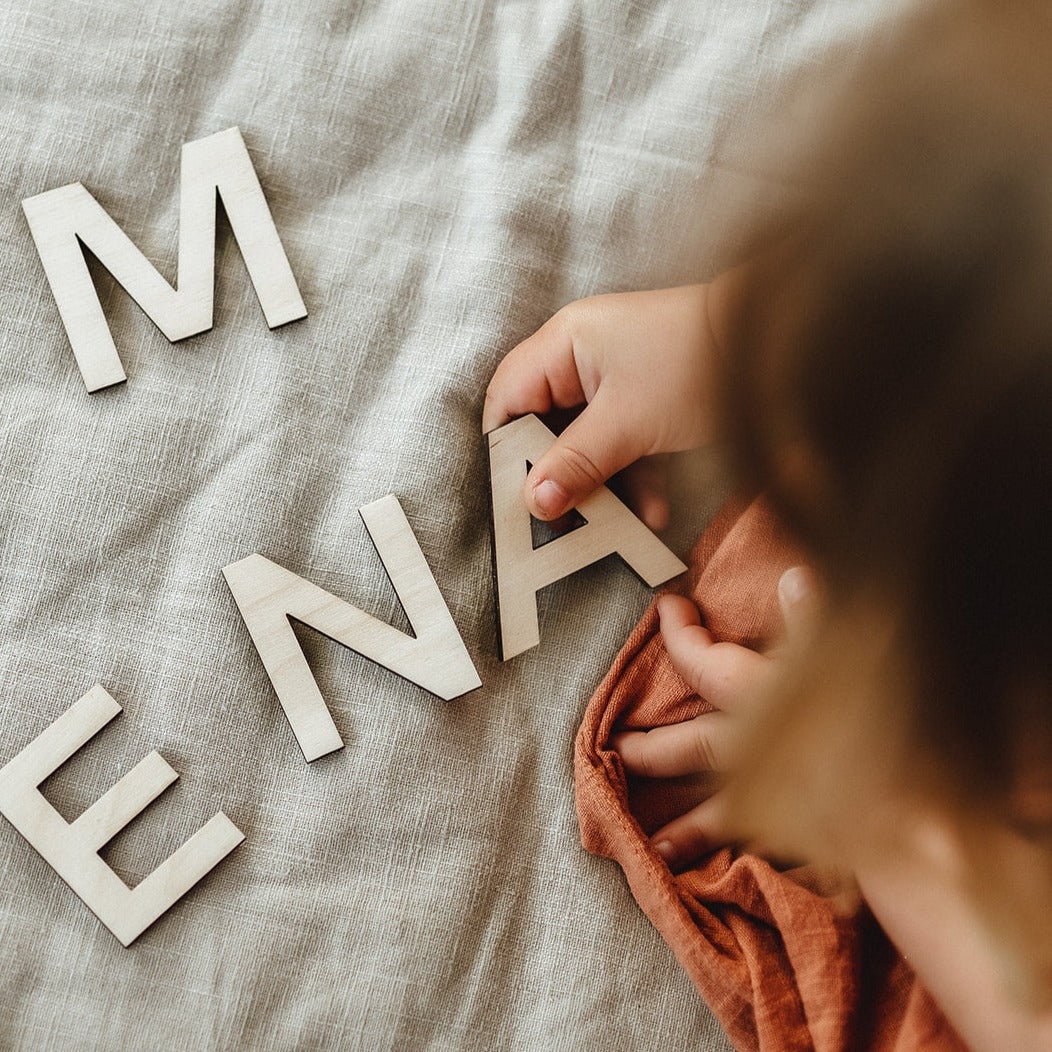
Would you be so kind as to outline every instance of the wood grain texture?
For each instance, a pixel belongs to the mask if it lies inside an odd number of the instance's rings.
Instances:
[[[177,284],[172,287],[82,184],[76,182],[23,200],[22,207],[88,392],[92,392],[127,379],[85,260],[82,242],[168,338],[174,342],[209,330],[213,323],[216,214],[217,193],[220,197],[270,329],[307,316],[306,311],[269,208],[239,129],[234,127],[182,146]]]
[[[290,616],[447,701],[480,687],[481,681],[396,496],[389,495],[360,509],[360,514],[416,636],[406,634],[256,553],[224,568],[223,573],[306,760],[310,762],[344,745],[289,622]]]
[[[523,494],[529,463],[537,463],[557,437],[532,413],[488,434],[490,462],[494,552],[501,659],[506,661],[536,646],[541,642],[535,594],[540,590],[615,552],[650,586],[654,588],[688,569],[605,485],[581,502],[577,509],[586,523],[534,550],[530,515]]]
[[[217,813],[166,860],[134,888],[129,888],[100,857],[98,851],[179,777],[157,752],[150,753],[76,820],[68,824],[40,793],[38,786],[121,711],[121,707],[101,685],[95,685],[0,771],[0,811],[44,858],[125,947],[131,943],[245,839],[243,835],[224,813]]]

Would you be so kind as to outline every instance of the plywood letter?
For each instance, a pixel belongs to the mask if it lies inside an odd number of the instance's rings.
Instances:
[[[183,145],[181,161],[180,212],[177,285],[171,286],[81,183],[68,184],[24,200],[22,206],[77,362],[89,393],[127,379],[89,273],[81,245],[88,247],[171,342],[209,330],[213,323],[216,210],[218,192],[270,329],[306,317],[306,311],[265,198],[239,129],[235,127]]]
[[[126,947],[245,839],[243,835],[222,811],[214,816],[162,864],[131,890],[100,857],[98,851],[179,777],[160,755],[152,751],[75,821],[68,824],[40,793],[38,786],[121,711],[121,707],[101,685],[95,685],[0,771],[0,811]]]
[[[513,658],[540,643],[536,592],[615,552],[652,588],[685,571],[686,567],[607,487],[601,487],[577,507],[586,524],[535,549],[532,541],[531,518],[522,495],[529,464],[537,462],[555,440],[555,436],[534,414],[517,419],[489,434],[494,549],[502,661]]]
[[[416,636],[392,627],[256,553],[222,570],[307,762],[343,747],[342,741],[289,622],[292,617],[448,701],[482,685],[480,679],[396,496],[390,495],[361,508],[360,513]]]

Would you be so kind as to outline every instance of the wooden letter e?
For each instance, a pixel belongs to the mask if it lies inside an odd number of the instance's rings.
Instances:
[[[223,812],[219,812],[132,890],[100,857],[98,851],[179,777],[158,752],[151,752],[73,822],[68,824],[39,791],[38,786],[121,711],[120,706],[101,685],[95,685],[0,771],[0,811],[126,947],[244,840],[244,836]]]

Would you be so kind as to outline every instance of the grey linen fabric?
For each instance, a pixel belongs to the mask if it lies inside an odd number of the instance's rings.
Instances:
[[[726,1040],[612,866],[580,849],[572,798],[572,739],[585,702],[649,597],[625,566],[610,560],[549,589],[541,598],[542,646],[504,667],[496,659],[484,448],[478,428],[485,385],[501,356],[569,299],[705,276],[717,264],[714,231],[735,218],[718,185],[734,170],[734,134],[752,100],[873,14],[877,4],[796,0],[494,3],[77,3],[10,0],[0,7],[0,310],[1,764],[100,680],[125,712],[44,786],[50,801],[71,820],[153,747],[179,770],[182,779],[103,852],[125,880],[137,882],[221,807],[248,840],[129,949],[123,949],[8,823],[0,823],[0,1047],[9,1048],[719,1049]],[[215,329],[173,347],[102,270],[94,269],[129,383],[87,396],[18,204],[23,197],[81,180],[169,280],[175,277],[179,145],[235,124],[241,127],[310,313],[307,320],[268,332],[230,232],[220,228]],[[397,626],[407,625],[355,509],[390,492],[398,494],[484,681],[483,689],[448,705],[306,629],[299,634],[347,748],[306,766],[219,570],[255,550]],[[711,489],[676,535],[680,553],[717,498]]]

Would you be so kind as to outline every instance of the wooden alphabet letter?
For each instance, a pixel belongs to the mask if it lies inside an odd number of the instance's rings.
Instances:
[[[536,592],[615,552],[652,588],[688,569],[607,487],[602,487],[577,507],[586,524],[535,549],[532,541],[531,518],[522,496],[529,463],[536,463],[555,440],[555,435],[533,414],[511,422],[489,434],[494,549],[501,658],[507,661],[540,643]]]
[[[95,685],[0,771],[0,811],[43,857],[125,947],[129,945],[244,839],[242,832],[220,811],[163,863],[131,890],[100,857],[98,851],[179,777],[157,752],[151,752],[70,825],[39,792],[38,786],[121,711],[121,707],[101,685]]]
[[[84,258],[82,244],[90,250],[171,342],[209,330],[213,323],[216,210],[218,192],[270,329],[306,317],[306,311],[271,214],[239,129],[235,127],[182,146],[177,287],[170,285],[82,184],[76,182],[23,200],[23,209],[76,359],[89,393],[127,379]]]
[[[447,701],[481,686],[481,681],[396,496],[390,495],[360,508],[360,513],[416,637],[390,626],[256,553],[223,569],[223,573],[306,760],[310,762],[344,745],[291,627],[290,616]]]

